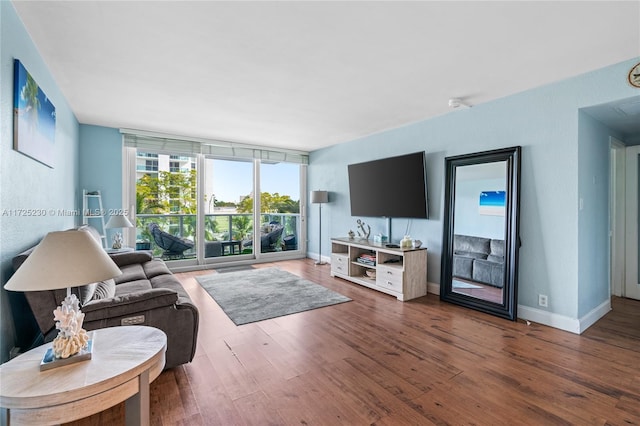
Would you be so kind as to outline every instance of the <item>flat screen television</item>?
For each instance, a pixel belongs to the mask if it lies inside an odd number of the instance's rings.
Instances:
[[[428,204],[426,178],[426,163],[425,152],[417,152],[409,154],[360,163],[348,165],[348,172],[351,212],[351,216],[400,218],[421,218],[428,219]]]

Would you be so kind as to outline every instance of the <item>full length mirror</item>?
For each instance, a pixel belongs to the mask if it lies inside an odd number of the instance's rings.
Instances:
[[[517,268],[519,243],[518,230],[520,147],[509,148],[445,158],[446,179],[441,284],[440,299],[510,319],[516,320],[517,294]]]

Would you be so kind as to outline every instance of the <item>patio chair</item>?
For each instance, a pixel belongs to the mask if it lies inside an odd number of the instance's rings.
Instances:
[[[278,243],[284,230],[284,226],[278,224],[274,225],[271,231],[265,234],[261,235],[260,240],[261,249],[261,253],[277,251],[278,249]],[[254,241],[250,240],[243,244],[244,247],[251,247]]]
[[[150,223],[148,228],[156,244],[164,250],[162,256],[163,259],[177,259],[184,258],[184,253],[185,251],[193,248],[194,242],[185,238],[173,235],[161,229],[157,223]]]

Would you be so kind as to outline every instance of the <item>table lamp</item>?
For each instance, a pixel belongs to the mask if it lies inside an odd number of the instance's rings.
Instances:
[[[68,364],[74,355],[78,354],[76,360],[90,359],[91,355],[88,335],[82,327],[84,315],[80,310],[77,296],[71,293],[71,287],[84,285],[109,279],[121,274],[120,270],[92,235],[85,231],[71,230],[48,233],[3,287],[7,290],[16,291],[43,291],[67,288],[67,295],[63,302],[53,313],[59,335],[54,339],[52,348],[46,353],[40,370],[51,368],[60,359],[59,365]]]
[[[310,203],[319,204],[319,260],[314,264],[319,265],[323,265],[327,262],[322,262],[321,251],[321,240],[322,236],[321,231],[321,208],[323,203],[328,203],[328,191],[323,191],[317,190],[315,191],[311,191],[310,197],[312,202]]]
[[[115,214],[111,215],[108,221],[105,226],[105,228],[110,229],[118,229],[132,227],[134,226],[124,214]],[[113,235],[112,242],[113,240],[112,249],[121,249],[123,240],[122,233],[117,232]]]

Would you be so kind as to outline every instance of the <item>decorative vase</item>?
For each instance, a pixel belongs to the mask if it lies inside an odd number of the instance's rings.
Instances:
[[[411,238],[409,235],[405,235],[401,241],[400,242],[400,247],[403,249],[408,249],[412,248],[413,243]]]

